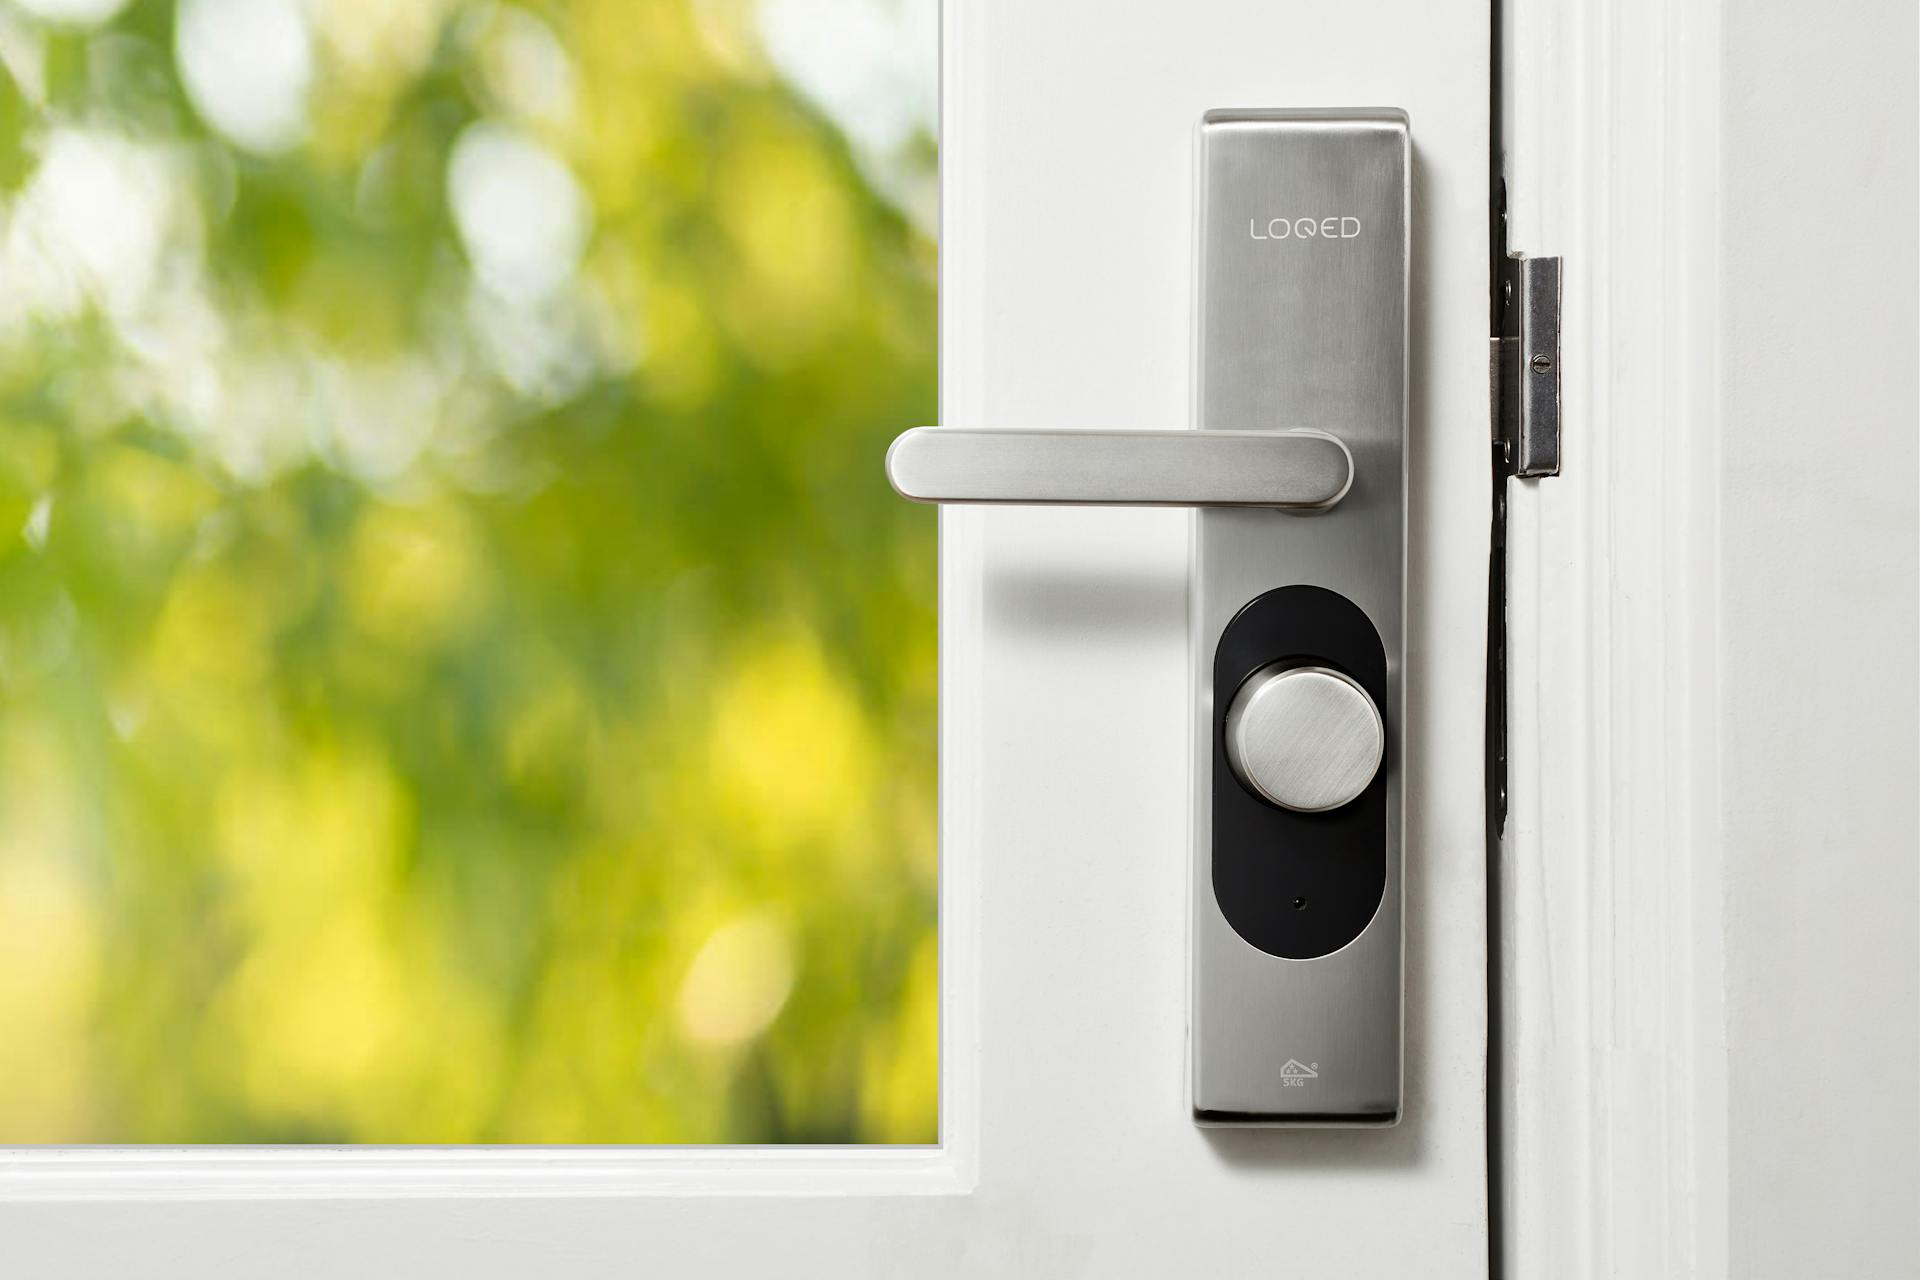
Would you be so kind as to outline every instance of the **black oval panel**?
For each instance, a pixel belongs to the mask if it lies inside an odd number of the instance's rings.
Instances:
[[[1336,592],[1315,586],[1295,585],[1274,589],[1249,602],[1225,628],[1216,651],[1213,674],[1215,720],[1212,735],[1212,883],[1222,914],[1244,940],[1266,953],[1289,959],[1309,959],[1334,952],[1359,936],[1376,913],[1385,890],[1387,870],[1387,780],[1394,767],[1397,727],[1388,698],[1385,649],[1377,631],[1360,608]],[[1360,797],[1340,809],[1316,815],[1287,811],[1256,797],[1236,780],[1225,755],[1224,717],[1236,691],[1248,676],[1271,662],[1305,658],[1346,672],[1370,694],[1386,722],[1387,751],[1380,770]]]

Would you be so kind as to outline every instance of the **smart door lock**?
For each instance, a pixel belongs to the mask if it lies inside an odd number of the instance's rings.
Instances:
[[[893,485],[913,501],[1181,505],[1197,507],[1190,616],[1194,670],[1191,1101],[1198,1122],[1217,1125],[1390,1125],[1400,1117],[1402,1037],[1402,782],[1410,136],[1400,111],[1210,111],[1199,128],[1195,430],[1110,432],[917,429],[900,436],[887,457]]]

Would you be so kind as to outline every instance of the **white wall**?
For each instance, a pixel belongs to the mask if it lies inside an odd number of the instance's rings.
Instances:
[[[1721,7],[1720,574],[1720,722],[1728,1070],[1728,1273],[1751,1280],[1920,1275],[1920,647],[1916,291],[1916,70],[1920,63],[1914,0],[1843,4],[1726,4]]]

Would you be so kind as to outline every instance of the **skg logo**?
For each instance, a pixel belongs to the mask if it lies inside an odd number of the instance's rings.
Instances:
[[[1317,1062],[1309,1064],[1303,1064],[1297,1059],[1290,1058],[1280,1069],[1282,1087],[1304,1087],[1309,1080],[1317,1079],[1319,1075]]]
[[[1360,219],[1349,216],[1329,216],[1317,219],[1308,217],[1294,218],[1273,218],[1263,224],[1256,217],[1249,220],[1250,238],[1257,240],[1279,240],[1344,239],[1357,238],[1363,232]]]

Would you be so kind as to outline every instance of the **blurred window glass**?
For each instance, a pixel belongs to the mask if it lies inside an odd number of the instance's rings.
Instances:
[[[935,416],[935,0],[0,0],[0,1143],[475,1143],[926,1142],[937,1140],[934,520],[889,492],[879,464],[892,431]]]

